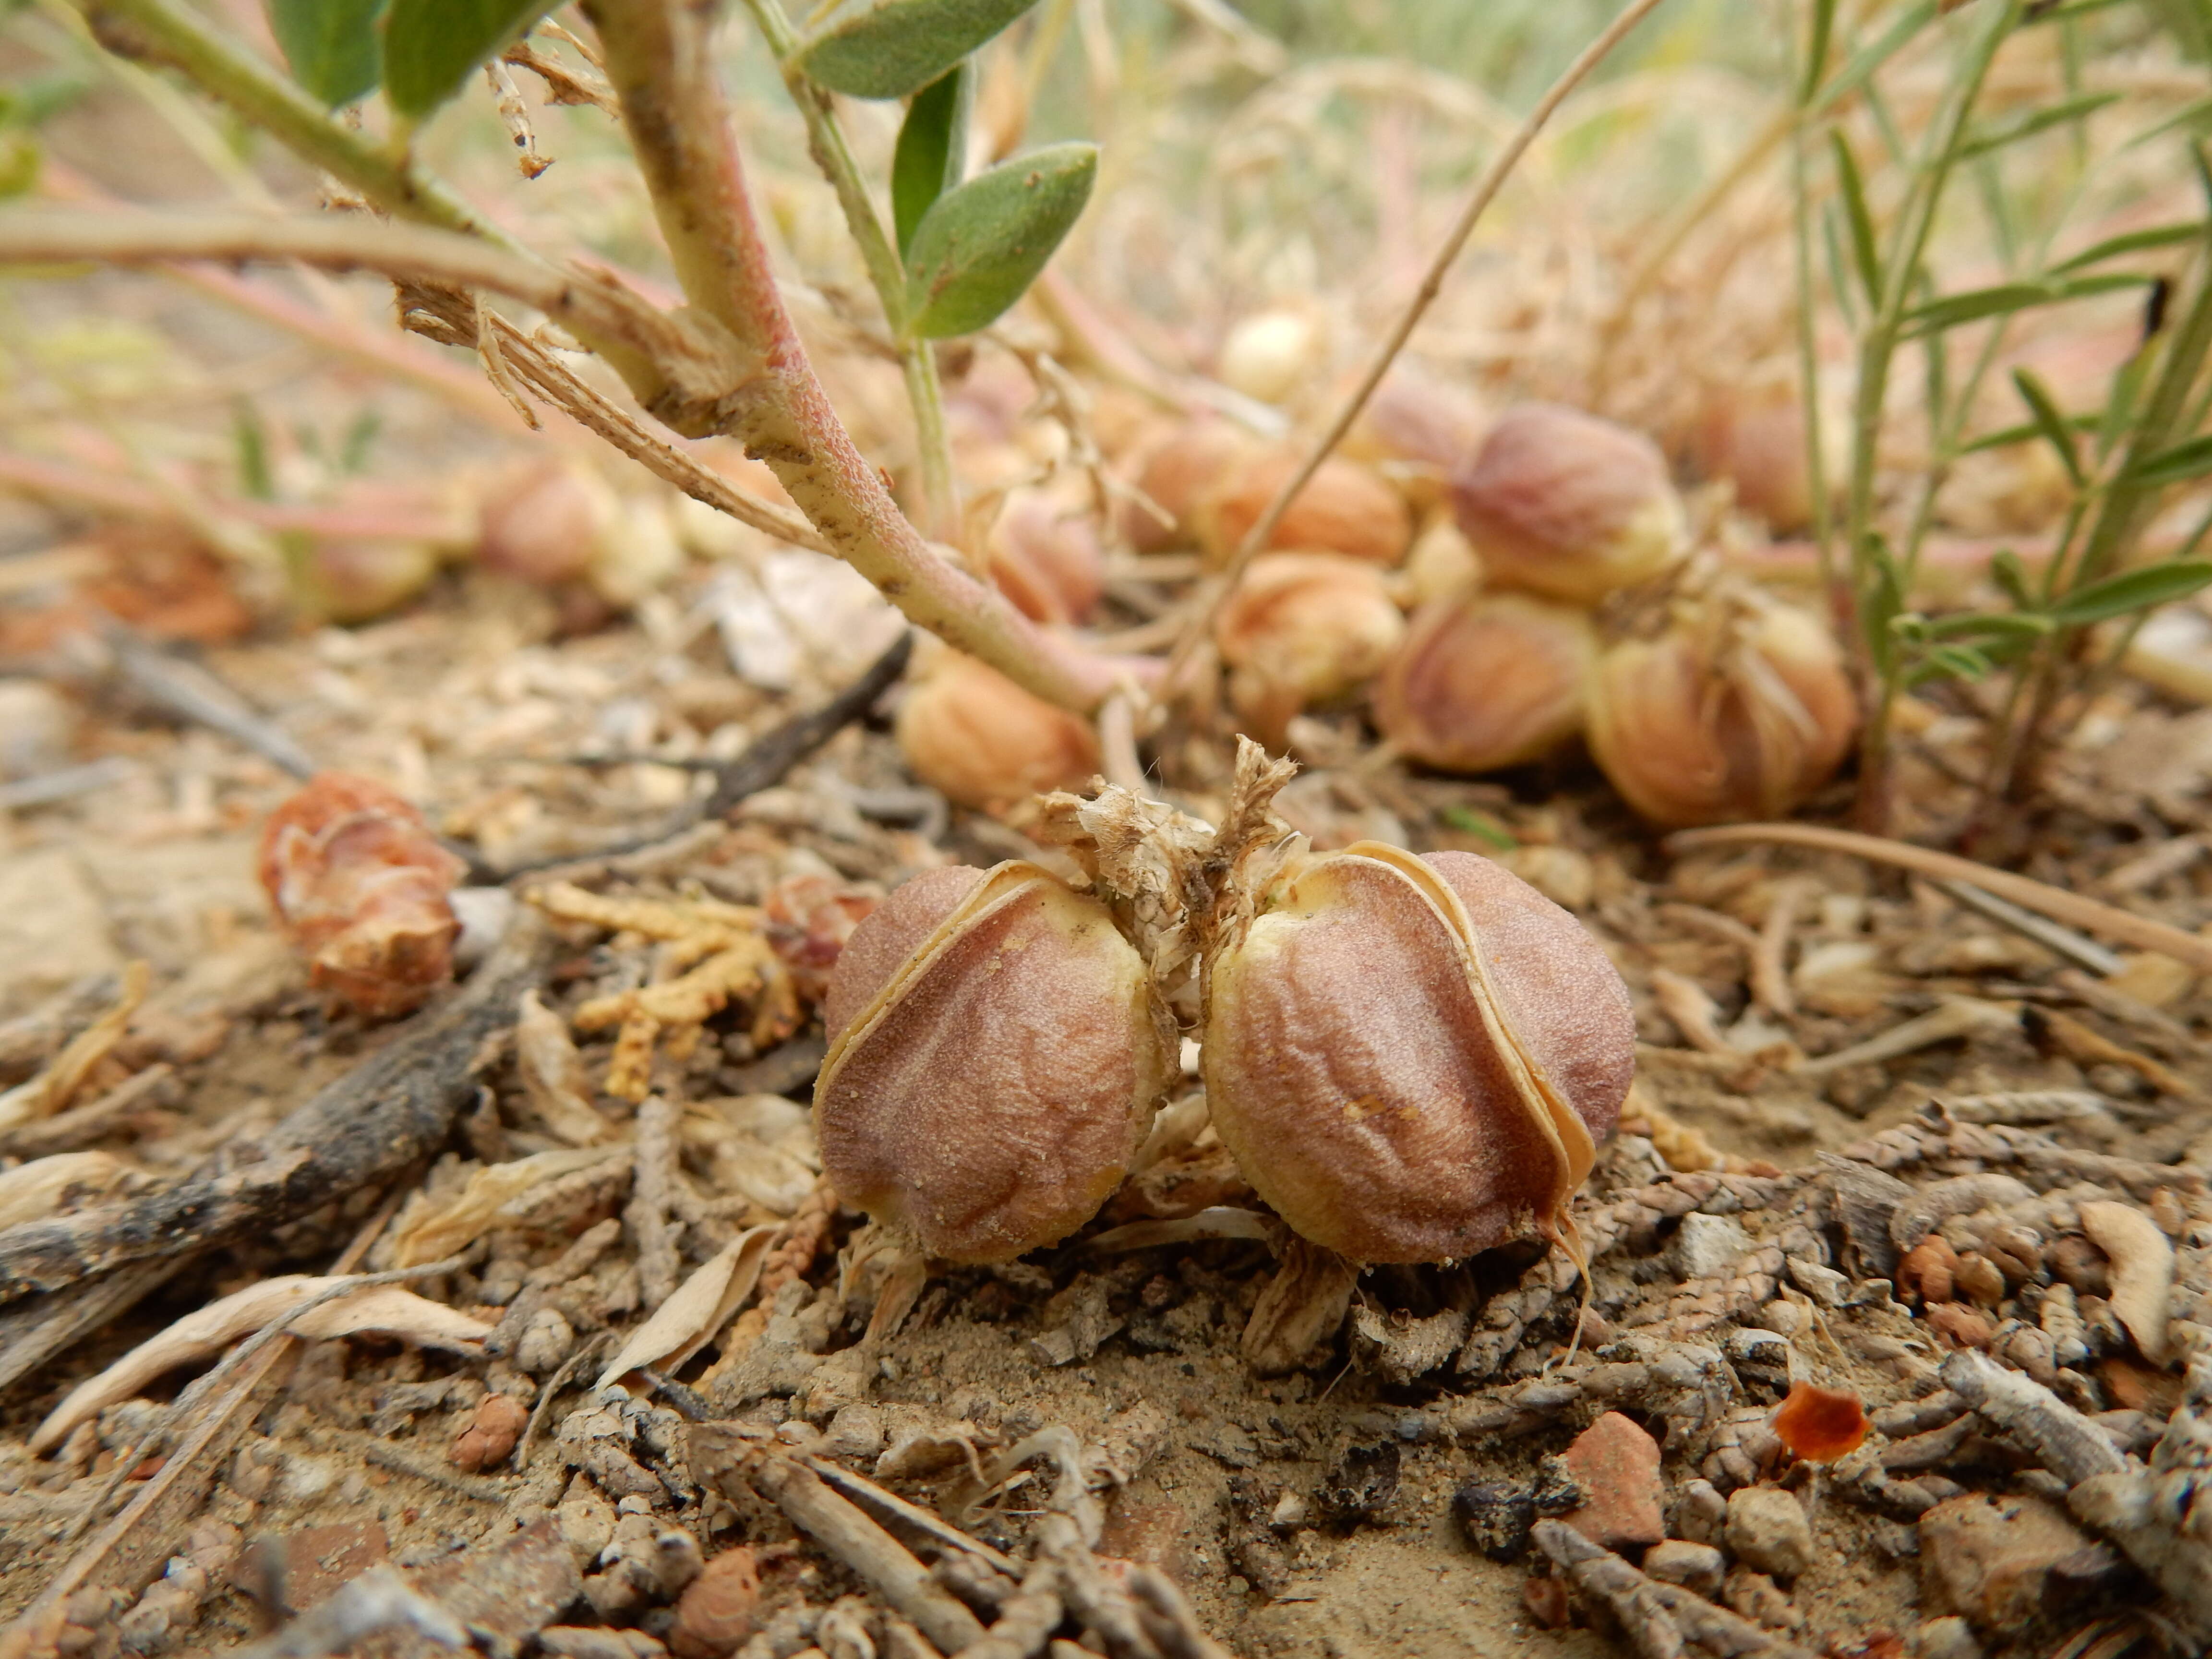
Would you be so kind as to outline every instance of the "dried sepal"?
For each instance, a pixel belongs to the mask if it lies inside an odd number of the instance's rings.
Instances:
[[[1840,653],[1829,632],[1813,616],[1741,590],[1729,590],[1680,605],[1656,637],[1628,637],[1607,648],[1589,681],[1589,744],[1600,768],[1639,814],[1669,827],[1784,817],[1827,781],[1842,761],[1857,726],[1857,702]]]
[[[830,1046],[816,1089],[816,1122],[824,1171],[841,1195],[929,1255],[957,1261],[1001,1261],[1064,1237],[1090,1218],[1119,1184],[1175,1072],[1176,1044],[1143,961],[1103,903],[1033,864],[1016,860],[987,872],[959,867],[926,872],[898,889],[854,933],[833,976],[823,1012]]]
[[[1566,913],[1492,861],[1459,852],[1419,856],[1365,842],[1340,853],[1315,854],[1297,845],[1253,859],[1231,890],[1236,908],[1206,961],[1204,1069],[1213,1124],[1259,1193],[1304,1237],[1359,1262],[1447,1261],[1526,1236],[1572,1238],[1566,1203],[1590,1170],[1597,1139],[1610,1130],[1632,1076],[1634,1028],[1627,993],[1601,949]]]
[[[274,811],[264,828],[258,854],[258,876],[276,912],[296,945],[309,957],[311,981],[339,1002],[369,1018],[386,1018],[415,1009],[452,975],[453,945],[460,929],[447,896],[465,870],[465,862],[439,844],[417,808],[383,784],[350,774],[320,772]]]
[[[1376,724],[1400,752],[1425,764],[1455,772],[1480,773],[1540,758],[1575,734],[1583,724],[1585,684],[1598,653],[1597,634],[1586,612],[1522,594],[1462,592],[1432,600],[1416,614],[1403,647],[1392,658],[1374,690]]]

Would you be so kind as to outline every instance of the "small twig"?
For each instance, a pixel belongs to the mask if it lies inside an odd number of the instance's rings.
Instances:
[[[137,763],[122,756],[63,768],[0,785],[0,813],[58,802],[104,788],[135,775],[140,769]]]
[[[682,1265],[669,1212],[677,1170],[676,1129],[680,1115],[678,1109],[662,1095],[653,1095],[640,1104],[635,1121],[634,1170],[630,1199],[624,1218],[635,1249],[644,1302],[648,1311],[659,1308],[676,1291]]]
[[[513,1465],[517,1470],[527,1473],[530,1453],[557,1396],[587,1364],[614,1341],[615,1333],[602,1330],[580,1343],[544,1385],[512,1457]]]
[[[715,767],[716,784],[706,798],[687,805],[657,832],[580,857],[574,854],[513,866],[497,873],[496,879],[504,882],[575,864],[631,855],[654,848],[706,822],[722,818],[751,794],[772,786],[845,726],[863,717],[903,672],[913,648],[913,634],[906,631],[854,681],[819,708],[791,717],[762,735],[733,761]]]
[[[1485,170],[1403,313],[1371,359],[1365,373],[1297,468],[1285,481],[1240,544],[1228,566],[1213,584],[1216,597],[1176,647],[1164,684],[1173,686],[1199,641],[1211,637],[1215,615],[1244,568],[1267,544],[1294,500],[1344,438],[1442,289],[1445,278],[1480,220],[1560,104],[1641,21],[1656,8],[1661,0],[1630,0],[1620,13],[1561,73]]]
[[[984,1635],[983,1627],[970,1611],[932,1579],[927,1569],[892,1536],[848,1501],[829,1490],[815,1474],[787,1457],[769,1453],[744,1470],[752,1484],[779,1507],[791,1522],[873,1588],[894,1608],[947,1653],[960,1653]]]
[[[803,1459],[808,1468],[824,1480],[859,1501],[875,1507],[927,1534],[934,1541],[965,1551],[1011,1577],[1018,1577],[1021,1565],[1000,1552],[963,1531],[929,1510],[915,1504],[825,1458],[810,1455]]]
[[[194,1379],[168,1406],[161,1410],[129,1452],[118,1459],[111,1477],[88,1510],[57,1541],[65,1545],[72,1540],[108,1502],[118,1487],[153,1452],[157,1443],[169,1433],[176,1419],[196,1407],[221,1384],[276,1341],[291,1334],[301,1316],[320,1307],[374,1286],[401,1283],[453,1272],[464,1264],[459,1255],[440,1261],[370,1274],[349,1275],[314,1293],[242,1340],[207,1372]]]
[[[1931,878],[1962,881],[2030,910],[2136,947],[2170,956],[2202,972],[2212,972],[2212,941],[2015,873],[1996,870],[1967,859],[1888,838],[1806,824],[1776,823],[1730,825],[1678,832],[1667,839],[1667,848],[1677,854],[1711,847],[1769,843],[1845,854],[1912,871]]]
[[[173,1527],[194,1510],[207,1492],[216,1457],[228,1447],[227,1433],[238,1425],[240,1413],[278,1362],[290,1352],[289,1343],[272,1343],[246,1365],[231,1392],[204,1414],[190,1434],[119,1513],[56,1574],[12,1626],[0,1632],[0,1654],[9,1652],[9,1637],[33,1632],[59,1615],[70,1595],[101,1575],[119,1582],[168,1554]],[[345,1274],[360,1263],[398,1211],[406,1182],[394,1188],[334,1263],[332,1272]],[[149,1264],[164,1278],[180,1263],[173,1258]],[[130,1268],[114,1277],[124,1279],[147,1269]]]
[[[1814,1659],[1808,1650],[1788,1642],[1680,1587],[1651,1579],[1626,1560],[1587,1539],[1563,1521],[1538,1520],[1532,1532],[1535,1542],[1579,1591],[1605,1605],[1620,1625],[1622,1634],[1641,1659],[1680,1659],[1687,1643],[1736,1659]]]
[[[495,953],[461,993],[347,1075],[310,1097],[259,1140],[258,1157],[218,1173],[197,1175],[163,1193],[0,1231],[0,1303],[64,1286],[123,1265],[220,1243],[290,1220],[398,1171],[445,1139],[459,1110],[476,1099],[471,1068],[486,1036],[514,1022],[520,993],[538,982],[550,955],[550,932],[541,921],[519,916]]]
[[[2117,954],[2071,931],[1967,882],[1940,878],[1935,884],[1958,902],[2093,972],[2108,976],[2118,973],[2124,964]]]
[[[1103,704],[1097,720],[1104,773],[1108,782],[1142,797],[1153,795],[1136,744],[1133,708],[1128,694],[1117,691]]]
[[[2018,1025],[2018,1009],[2002,1005],[1962,997],[1951,999],[1935,1010],[1904,1022],[1860,1043],[1814,1058],[1799,1060],[1789,1068],[1795,1076],[1818,1077],[1860,1065],[1873,1064],[1899,1057],[1939,1042]]]
[[[296,742],[252,709],[240,696],[206,669],[163,651],[121,623],[110,623],[103,631],[119,678],[137,696],[167,713],[229,737],[296,778],[306,780],[318,769],[314,762]]]
[[[1747,976],[1753,996],[1759,1005],[1781,1018],[1794,1017],[1796,1004],[1787,968],[1788,946],[1805,890],[1802,882],[1784,882],[1773,894],[1768,912],[1747,959]]]
[[[49,1117],[0,1132],[0,1157],[33,1158],[76,1149],[111,1132],[116,1122],[152,1097],[163,1094],[174,1078],[174,1067],[166,1062],[157,1062],[136,1073],[95,1100]]]

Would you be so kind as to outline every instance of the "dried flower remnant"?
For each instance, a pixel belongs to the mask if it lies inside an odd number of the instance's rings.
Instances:
[[[1335,853],[1259,854],[1232,881],[1230,914],[1206,965],[1205,1077],[1214,1126],[1261,1194],[1302,1235],[1358,1262],[1432,1261],[1462,1257],[1520,1237],[1571,1237],[1566,1203],[1590,1171],[1597,1140],[1611,1131],[1632,1077],[1635,1033],[1629,995],[1603,951],[1568,914],[1492,861],[1464,853],[1415,855],[1372,842]]]
[[[413,1010],[451,977],[453,945],[460,929],[447,896],[465,870],[463,861],[439,844],[418,809],[393,791],[373,780],[342,773],[320,773],[271,814],[264,830],[258,860],[260,880],[286,930],[309,960],[312,982],[368,1018],[387,1018]]]
[[[1376,720],[1384,734],[1401,753],[1425,764],[1455,772],[1484,772],[1540,758],[1582,729],[1585,684],[1599,653],[1596,633],[1587,615],[1577,610],[1516,593],[1454,595],[1434,600],[1416,614],[1406,642],[1387,666],[1375,690]]]
[[[896,728],[902,752],[916,776],[960,805],[982,810],[1002,809],[1036,793],[1079,787],[1099,769],[1097,738],[1086,721],[1042,701],[975,659],[948,651],[908,694],[899,709]]]
[[[876,894],[819,874],[801,873],[780,879],[764,898],[761,911],[763,928],[771,946],[791,972],[799,994],[809,1002],[818,1001],[826,992],[829,975],[854,932],[880,902]]]
[[[1685,605],[1656,638],[1626,638],[1606,650],[1589,685],[1589,736],[1593,757],[1637,811],[1652,822],[1672,827],[1781,817],[1802,803],[1832,775],[1848,749],[1857,723],[1856,701],[1838,649],[1822,624],[1806,613],[1739,590]]]
[[[1811,1462],[1831,1462],[1858,1449],[1870,1427],[1859,1397],[1850,1392],[1826,1389],[1800,1380],[1793,1384],[1790,1392],[1769,1419],[1768,1426],[1795,1457]]]
[[[925,872],[904,884],[854,933],[833,975],[823,1013],[830,1044],[814,1097],[823,1170],[839,1194],[930,1255],[963,1262],[1002,1261],[1065,1237],[1091,1218],[1120,1183],[1176,1069],[1174,1035],[1138,952],[1120,933],[1106,906],[1024,860],[984,871],[958,866]]]
[[[1453,479],[1452,493],[1458,520],[1496,580],[1563,601],[1587,605],[1619,588],[1653,576],[1673,560],[1686,542],[1683,510],[1658,447],[1643,434],[1573,409],[1532,403],[1510,409],[1501,417],[1470,464]]]

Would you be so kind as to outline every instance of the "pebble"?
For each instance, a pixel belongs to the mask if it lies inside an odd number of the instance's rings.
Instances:
[[[1740,1489],[1728,1498],[1725,1532],[1726,1546],[1737,1558],[1757,1571],[1786,1582],[1802,1573],[1813,1564],[1814,1540],[1803,1506],[1796,1496],[1777,1486],[1763,1486]]]
[[[2047,1583],[2056,1565],[2093,1541],[2058,1505],[2045,1498],[2021,1493],[1992,1498],[1971,1492],[1940,1503],[1918,1520],[1925,1604],[1933,1611],[1961,1615],[1994,1634],[2025,1632],[2039,1617],[2045,1604]]]
[[[1769,1576],[1740,1566],[1729,1574],[1723,1587],[1723,1601],[1733,1611],[1765,1628],[1778,1632],[1794,1631],[1804,1623],[1803,1615]]]
[[[1965,1620],[1954,1615],[1924,1621],[1915,1632],[1911,1649],[1916,1659],[1983,1659],[1983,1650]]]
[[[1694,1477],[1681,1483],[1674,1507],[1673,1530],[1675,1536],[1699,1543],[1719,1547],[1724,1540],[1727,1501],[1711,1482]]]
[[[1725,1559],[1721,1551],[1712,1546],[1671,1538],[1652,1546],[1644,1557],[1641,1566],[1648,1577],[1681,1586],[1710,1599],[1718,1592],[1725,1575]]]
[[[1684,1216],[1668,1249],[1668,1263],[1680,1280],[1690,1281],[1714,1279],[1729,1272],[1754,1246],[1745,1228],[1731,1218],[1694,1212]]]
[[[1589,1540],[1613,1550],[1656,1544],[1665,1538],[1660,1449],[1651,1437],[1626,1416],[1607,1411],[1577,1437],[1565,1455],[1565,1467],[1588,1494],[1583,1505],[1562,1518]]]

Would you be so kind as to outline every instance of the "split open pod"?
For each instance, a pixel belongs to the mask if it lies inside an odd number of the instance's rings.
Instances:
[[[1360,1263],[1454,1260],[1523,1237],[1573,1239],[1566,1202],[1591,1170],[1597,1141],[1611,1130],[1633,1075],[1635,1027],[1628,994],[1604,951],[1570,915],[1495,863],[1469,853],[1421,855],[1365,841],[1338,853],[1297,851],[1249,878],[1206,959],[1203,1070],[1212,1122],[1258,1193],[1303,1237]]]
[[[986,871],[960,866],[927,872],[902,885],[853,933],[832,977],[823,1009],[830,1045],[815,1091],[815,1116],[824,1171],[841,1195],[928,1255],[967,1263],[1005,1261],[1065,1237],[1091,1218],[1120,1183],[1176,1070],[1176,1036],[1140,958],[1104,904],[1035,864],[1015,860]]]

